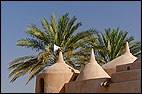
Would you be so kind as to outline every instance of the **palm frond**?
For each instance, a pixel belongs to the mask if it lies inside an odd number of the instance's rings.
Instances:
[[[45,44],[49,44],[50,42],[50,40],[47,36],[49,35],[43,32],[37,27],[35,27],[37,26],[33,24],[29,24],[27,27],[27,29],[26,33],[34,38],[36,38],[41,41],[45,43]]]
[[[96,33],[96,31],[91,29],[90,30],[86,30],[86,31],[79,32],[75,35],[72,36],[65,44],[65,45],[69,47],[74,47],[72,45],[78,41],[86,37],[89,37]]]
[[[129,42],[131,52],[133,53],[131,54],[135,54],[134,55],[140,52],[141,50],[141,45],[139,41],[133,42],[134,38],[133,36],[128,37],[127,34],[128,36],[128,32],[126,31],[122,31],[118,29],[120,28],[115,29],[107,28],[109,29],[105,29],[103,34],[103,32],[102,32],[95,34],[99,37],[94,42],[90,43],[94,48],[94,50],[97,44],[100,45],[97,47],[101,46],[103,46],[99,48],[104,49],[99,51],[97,50],[96,49],[95,55],[99,58],[98,61],[99,62],[107,63],[108,62],[123,54],[125,50],[124,47],[125,49],[125,43],[128,42]]]
[[[36,75],[42,71],[43,71],[44,68],[48,66],[49,65],[38,65],[40,66],[36,66],[32,72],[30,74],[27,81],[26,82],[26,86],[28,84],[30,80],[34,78]]]
[[[13,69],[11,73],[10,72],[9,77],[13,77],[12,76],[20,71],[24,70],[29,67],[33,67],[31,66],[37,62],[37,58],[34,59],[30,60],[29,60],[25,62],[21,62],[21,64],[17,66],[17,67]]]
[[[17,58],[9,63],[9,68],[8,69],[10,70],[14,68],[23,62],[26,62],[30,60],[35,59],[37,57],[35,55],[31,55],[29,56],[25,56]]]
[[[45,50],[45,46],[42,41],[34,39],[27,38],[25,39],[21,39],[17,41],[17,46],[22,46],[23,48],[23,46],[28,48],[32,48],[30,49],[38,51],[41,50]]]

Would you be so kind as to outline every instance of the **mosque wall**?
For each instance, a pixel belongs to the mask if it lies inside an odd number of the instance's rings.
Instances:
[[[76,81],[68,83],[65,84],[64,93],[140,93],[141,91],[141,84],[140,69],[137,70],[128,72],[130,73],[127,73],[132,76],[129,76],[125,74],[120,76],[121,75],[117,74],[111,78],[111,83],[107,86],[101,86],[101,83],[107,80],[105,78],[93,79],[81,81],[77,81],[76,83]],[[135,72],[137,76],[138,75],[137,77],[134,77],[133,74]],[[108,77],[107,79],[109,79]]]
[[[127,64],[116,66],[116,72],[127,71],[132,69],[132,63],[128,63],[130,64]]]
[[[101,87],[101,83],[105,81],[111,79],[109,78],[101,78],[97,79],[93,79],[78,81],[76,81],[68,83],[65,84],[65,93],[102,93],[106,91],[107,91],[107,86],[105,89],[102,85]]]
[[[116,68],[117,72],[112,74],[111,77],[112,78],[107,78],[91,79],[79,81],[70,82],[65,84],[64,89],[64,93],[141,93],[141,63],[139,62],[133,62],[135,63],[126,64],[117,66]],[[108,85],[104,86],[102,86],[102,82],[106,82],[104,81],[108,81]],[[130,67],[130,69],[127,68]]]
[[[141,68],[141,62],[137,63],[133,63],[132,65],[132,69],[137,69]]]
[[[131,55],[129,50],[128,43],[126,43],[126,53],[123,53],[126,55],[123,55],[117,58],[110,63],[108,63],[106,68],[102,68],[97,62],[95,59],[93,48],[91,51],[90,60],[91,61],[87,64],[86,64],[84,68],[80,72],[74,69],[65,63],[63,59],[62,52],[59,53],[59,57],[58,62],[57,62],[49,68],[46,69],[46,71],[36,76],[36,93],[141,93],[141,57],[136,60],[135,59],[137,58]],[[116,63],[120,63],[119,65]],[[134,61],[133,63],[131,62]],[[127,60],[127,64],[126,62]]]
[[[134,69],[136,70],[131,70],[127,71],[117,72],[113,74],[112,73],[111,80],[113,82],[120,82],[124,81],[122,82],[126,81],[137,80],[141,79],[141,69]]]
[[[60,91],[64,85],[64,84],[69,82],[71,80],[73,73],[51,73],[45,74],[47,73],[41,73],[43,74],[38,75],[36,79],[36,90],[35,88],[36,92],[37,93],[41,93],[40,86],[41,88],[40,83],[40,79],[43,78],[44,80],[44,93],[50,93],[48,92],[52,93],[56,93],[60,92]]]

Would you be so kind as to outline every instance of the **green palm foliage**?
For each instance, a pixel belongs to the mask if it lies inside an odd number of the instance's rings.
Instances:
[[[96,59],[100,65],[104,64],[110,61],[123,54],[125,50],[125,45],[127,41],[129,43],[129,47],[131,52],[134,56],[138,56],[141,52],[141,41],[134,41],[134,37],[132,36],[128,37],[128,32],[126,31],[122,31],[118,29],[120,28],[114,29],[107,28],[109,29],[105,29],[104,32],[98,32],[97,35],[97,39],[89,42],[90,45],[88,47],[86,46],[85,46],[81,49],[87,50],[91,48],[89,47],[94,47],[93,48],[95,52],[95,55]]]
[[[93,36],[96,32],[96,31],[91,29],[78,32],[77,33],[77,29],[83,24],[80,22],[76,22],[77,18],[75,16],[70,19],[68,13],[65,14],[60,16],[58,20],[56,20],[54,13],[52,13],[50,22],[48,22],[44,17],[41,21],[41,25],[42,23],[43,30],[40,30],[36,25],[32,24],[28,25],[26,29],[26,33],[31,36],[30,38],[26,38],[18,40],[17,42],[17,46],[19,46],[26,47],[39,52],[39,54],[38,55],[26,56],[21,57],[14,60],[10,62],[9,66],[9,70],[12,72],[8,76],[13,78],[12,79],[10,82],[14,82],[17,78],[26,74],[30,75],[29,76],[27,81],[26,84],[39,73],[43,71],[45,67],[47,67],[55,63],[55,62],[57,58],[57,51],[56,54],[53,50],[53,45],[55,44],[59,46],[61,51],[63,52],[64,59],[68,64],[77,69],[81,67],[83,63],[77,63],[78,58],[76,57],[81,57],[81,55],[83,59],[83,55],[84,54],[80,55],[81,51],[80,50],[81,46],[85,45],[88,41],[95,40],[95,37]]]

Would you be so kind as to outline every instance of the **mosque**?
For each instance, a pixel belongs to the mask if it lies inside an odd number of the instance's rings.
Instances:
[[[62,52],[59,52],[59,57],[56,63],[51,66],[48,67],[45,71],[41,73],[36,76],[36,81],[35,92],[38,93],[141,93],[141,56],[137,58],[131,54],[129,48],[128,43],[127,41],[124,54],[105,64],[101,66],[99,65],[95,59],[94,52],[93,48],[91,51],[90,60],[84,67],[80,72],[71,67],[67,64],[65,62],[63,59]]]

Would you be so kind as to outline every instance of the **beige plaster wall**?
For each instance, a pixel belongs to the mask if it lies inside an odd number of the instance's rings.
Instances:
[[[39,83],[41,77],[42,78],[44,79],[44,93],[59,93],[64,85],[64,84],[69,82],[71,80],[73,73],[47,73],[49,74],[45,73],[43,73],[38,75],[37,74],[36,83],[36,90],[35,88],[36,92],[35,90],[36,93],[40,93],[40,81]]]
[[[140,93],[141,91],[141,68],[137,69],[134,69],[126,71],[123,71],[117,72],[113,74],[112,75],[110,79],[108,77],[107,79],[105,78],[91,79],[87,80],[77,81],[66,83],[64,89],[64,93]],[[105,81],[107,80],[111,82],[109,85],[110,86],[101,86],[101,83]],[[126,64],[125,66],[127,66]]]
[[[137,63],[133,63],[132,65],[132,69],[137,69],[141,68],[141,62]]]
[[[110,76],[114,73],[116,73],[116,68],[107,68],[109,69],[104,69],[106,73]]]
[[[111,80],[113,82],[121,82],[134,80],[138,80],[139,79],[140,81],[141,77],[141,69],[134,69],[136,70],[123,71],[114,73],[113,75],[112,73]]]
[[[108,93],[140,93],[141,91],[141,80],[134,80],[130,81],[122,82],[118,83],[114,83],[110,84],[108,91]]]
[[[68,83],[65,84],[65,93],[102,93],[106,90],[108,89],[101,86],[101,84],[102,82],[111,79],[109,78],[100,78],[98,79],[92,79],[80,81],[76,81]]]
[[[116,72],[127,71],[128,71],[127,68],[128,67],[130,67],[130,70],[136,69],[140,69],[141,67],[141,62],[135,62],[133,63],[121,65],[116,66]]]
[[[112,83],[107,87],[102,86],[100,85],[102,81],[105,81],[105,79],[100,79],[94,80],[94,79],[92,80],[87,80],[76,82],[69,83],[65,84],[65,93],[140,93],[141,91],[141,80],[135,80],[123,82],[117,83]]]
[[[130,71],[132,68],[132,63],[128,64],[120,65],[116,66],[116,72],[127,71],[127,67],[130,67]]]

